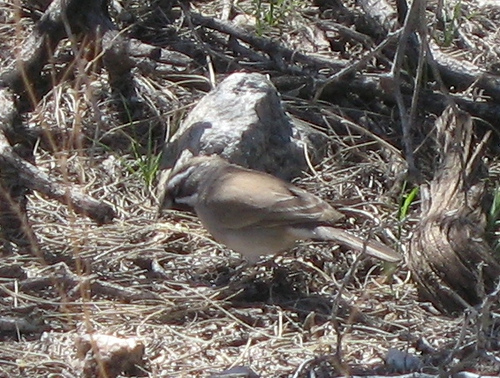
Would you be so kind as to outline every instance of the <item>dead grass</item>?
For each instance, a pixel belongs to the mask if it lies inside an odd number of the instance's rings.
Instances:
[[[138,161],[132,152],[104,143],[119,135],[132,125],[117,125],[110,109],[103,71],[55,87],[25,120],[35,127],[43,127],[49,136],[37,150],[37,167],[62,180],[79,186],[88,194],[112,204],[119,216],[112,225],[99,226],[63,206],[33,193],[30,197],[29,216],[41,246],[41,256],[32,256],[16,251],[0,260],[0,319],[15,319],[17,326],[9,332],[0,332],[0,377],[29,376],[80,376],[81,367],[75,357],[75,339],[80,335],[95,332],[142,339],[146,348],[145,377],[201,377],[239,365],[249,366],[263,377],[304,377],[374,373],[385,375],[394,372],[383,363],[388,350],[395,349],[420,356],[424,373],[438,374],[442,371],[467,370],[497,375],[500,370],[498,351],[498,298],[491,297],[491,306],[480,312],[472,310],[455,319],[438,315],[429,304],[419,302],[405,264],[396,269],[371,261],[359,261],[353,253],[322,243],[304,243],[270,262],[239,270],[239,256],[212,241],[193,216],[173,213],[168,219],[156,220],[152,188],[148,188],[139,172],[128,169]],[[401,157],[397,150],[375,142],[371,135],[350,128],[350,134],[340,135],[328,129],[331,147],[328,157],[313,176],[300,180],[298,184],[336,204],[347,216],[345,227],[362,236],[375,235],[404,252],[413,225],[418,215],[418,201],[412,206],[409,218],[399,221]],[[154,85],[163,102],[172,103],[170,110],[157,105],[154,124],[174,125],[200,92],[161,77]],[[308,20],[320,11],[310,6],[287,12],[295,18],[282,17],[274,28],[263,28],[263,32],[282,36],[291,47],[303,39]],[[488,35],[481,42],[479,62],[488,64],[498,19],[475,16],[463,20],[462,33],[475,26]],[[2,58],[13,54],[12,29],[0,28]],[[314,46],[317,40],[304,47],[331,59],[344,58],[323,45]],[[325,113],[346,114],[347,106],[314,105]],[[291,111],[310,106],[306,101],[284,97]],[[13,5],[2,4],[1,17],[14,24]],[[376,127],[390,129],[396,121],[381,113]],[[147,89],[141,92],[142,100],[160,103]],[[200,3],[198,7],[208,12],[223,5]],[[19,323],[34,327],[28,332],[20,332]],[[161,29],[156,36],[159,42],[169,31]],[[252,9],[253,3],[241,2],[241,9]],[[345,53],[355,59],[354,49],[351,45]],[[192,37],[192,30],[184,27],[180,31]],[[96,114],[102,119],[100,125],[94,122]],[[498,161],[491,170],[498,173]]]

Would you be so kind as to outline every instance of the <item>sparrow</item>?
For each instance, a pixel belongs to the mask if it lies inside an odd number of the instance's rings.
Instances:
[[[390,248],[374,240],[365,241],[333,225],[345,217],[322,199],[292,184],[266,173],[245,168],[232,164],[217,156],[198,156],[191,159],[172,170],[167,181],[163,197],[160,202],[160,211],[165,208],[183,211],[194,211],[203,225],[215,240],[238,252],[250,262],[254,263],[263,255],[276,253],[289,249],[299,240],[309,240],[334,241],[382,260],[390,262],[397,262],[401,260],[400,255]]]

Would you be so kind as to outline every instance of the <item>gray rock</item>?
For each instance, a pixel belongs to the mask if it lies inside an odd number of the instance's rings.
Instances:
[[[222,81],[217,88],[209,93],[196,105],[164,148],[160,167],[161,171],[157,192],[161,195],[171,168],[176,164],[181,164],[193,156],[217,154],[231,162],[248,168],[264,171],[286,180],[290,180],[301,175],[307,168],[305,156],[305,146],[314,164],[325,155],[326,135],[301,124],[294,125],[283,109],[279,95],[275,87],[264,75],[255,73],[234,73]]]

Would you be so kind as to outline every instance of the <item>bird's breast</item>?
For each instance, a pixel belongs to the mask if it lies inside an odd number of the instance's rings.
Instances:
[[[257,261],[259,256],[267,254],[274,254],[290,248],[294,245],[297,238],[294,232],[288,227],[281,226],[277,227],[256,227],[252,226],[239,228],[231,228],[223,227],[218,223],[216,219],[211,218],[210,214],[206,215],[198,211],[197,214],[203,225],[216,241],[241,254],[251,262]]]

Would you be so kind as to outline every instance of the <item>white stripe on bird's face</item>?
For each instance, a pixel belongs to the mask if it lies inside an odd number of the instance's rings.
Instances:
[[[194,209],[198,201],[199,195],[196,193],[193,194],[188,196],[184,196],[182,197],[176,196],[174,199],[175,204],[186,205]]]
[[[184,166],[182,170],[172,172],[168,180],[167,185],[168,190],[175,193],[181,191],[194,170],[198,167],[195,166]]]

